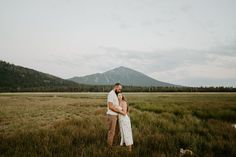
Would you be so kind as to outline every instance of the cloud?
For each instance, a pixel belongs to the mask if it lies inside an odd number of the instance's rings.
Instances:
[[[236,55],[236,40],[234,43],[230,43],[220,46],[216,46],[211,49],[211,53],[212,52],[215,54],[223,56],[228,56],[235,57]]]
[[[215,61],[220,59],[216,54],[215,56],[213,51],[194,50],[192,49],[183,49],[165,50],[147,51],[123,50],[118,48],[110,47],[99,47],[102,49],[106,52],[108,53],[112,53],[113,57],[114,57],[121,62],[124,61],[124,63],[134,65],[131,61],[137,61],[141,64],[146,66],[143,66],[149,71],[162,71],[169,70],[184,66],[193,65],[197,64],[198,65],[207,65]]]
[[[192,6],[188,5],[184,5],[180,7],[180,10],[184,12],[184,13],[188,13],[192,8]]]
[[[160,80],[178,84],[187,85],[191,85],[189,84],[190,82],[194,83],[192,85],[209,85],[210,80],[212,80],[215,84],[216,80],[220,80],[219,83],[226,82],[223,84],[227,84],[227,80],[234,80],[235,84],[236,79],[235,68],[231,69],[223,67],[219,67],[214,65],[188,65],[190,66],[185,66],[179,67],[175,69],[165,70],[167,71],[158,72],[158,71],[151,74],[149,75],[155,78]],[[206,79],[206,82],[202,81]],[[198,81],[201,80],[200,82]]]

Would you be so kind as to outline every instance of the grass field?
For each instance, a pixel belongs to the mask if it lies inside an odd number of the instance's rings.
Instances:
[[[214,156],[236,156],[236,129],[231,126],[236,123],[236,93],[125,93],[130,107],[130,115],[134,139],[134,148],[132,153],[127,152],[126,147],[115,146],[111,151],[106,146],[107,131],[106,110],[106,97],[107,93],[34,93],[8,94],[0,94],[0,156],[39,157],[63,157],[70,156],[77,157],[81,156],[85,157],[92,156],[151,156],[178,156],[179,148],[189,149],[193,151],[195,156],[213,157]],[[116,139],[115,144],[118,145],[120,139]]]

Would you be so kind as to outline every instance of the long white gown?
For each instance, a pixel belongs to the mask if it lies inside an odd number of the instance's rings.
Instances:
[[[126,115],[119,114],[118,119],[119,119],[119,123],[121,136],[121,140],[120,144],[121,146],[125,143],[126,146],[134,144],[133,143],[133,139],[131,126],[131,122],[129,117],[126,113]]]

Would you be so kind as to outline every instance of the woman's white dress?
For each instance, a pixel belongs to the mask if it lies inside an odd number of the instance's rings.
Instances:
[[[118,119],[119,119],[119,123],[121,136],[121,140],[120,144],[121,146],[125,143],[126,146],[134,144],[133,143],[133,139],[131,126],[131,122],[129,117],[126,113],[126,115],[119,114]]]

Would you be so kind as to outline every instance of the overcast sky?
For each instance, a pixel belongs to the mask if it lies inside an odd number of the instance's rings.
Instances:
[[[12,63],[55,75],[64,78],[69,78],[75,76],[82,76],[94,73],[106,71],[121,66],[125,66],[142,72],[158,80],[182,85],[197,86],[217,86],[221,85],[228,86],[236,86],[236,0],[92,0],[7,0],[0,0],[0,59]]]

